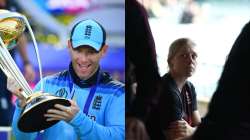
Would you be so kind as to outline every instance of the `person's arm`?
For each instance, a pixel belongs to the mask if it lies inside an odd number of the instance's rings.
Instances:
[[[186,137],[178,139],[179,140],[193,140],[192,136],[187,136],[189,137]]]
[[[192,124],[190,125],[194,126],[198,126],[201,122],[201,119],[200,114],[198,110],[198,106],[197,103],[198,105],[196,94],[197,96],[196,91],[194,85],[191,83],[189,83],[189,87],[191,94],[192,98],[191,96],[192,100]]]
[[[165,132],[166,137],[168,137],[168,139],[172,140],[181,138],[185,138],[191,136],[195,131],[197,127],[201,122],[200,114],[199,114],[198,110],[194,110],[196,111],[193,111],[192,116],[192,126],[188,124],[185,120],[180,120],[172,122],[170,124],[168,128]]]
[[[81,111],[79,111],[75,117],[69,122],[75,129],[77,133],[80,138],[80,140],[90,139],[97,140],[124,140],[125,138],[125,96],[124,91],[123,93],[119,93],[120,95],[116,94],[113,99],[107,107],[104,113],[105,125],[98,124],[98,123],[92,120],[88,117]]]
[[[163,110],[165,111],[161,111],[159,119],[160,118],[161,118],[160,121],[162,129],[163,132],[167,140],[175,140],[175,139],[180,137],[180,135],[184,135],[179,133],[183,133],[179,126],[188,127],[184,121],[182,119],[183,113],[181,101],[179,96],[177,94],[179,93],[169,93],[174,91],[168,90],[167,89],[164,95],[169,95],[164,98],[166,99],[160,102],[165,102],[166,105],[161,107],[162,108],[161,110],[165,109]]]
[[[190,126],[189,126],[185,120],[176,120],[178,121],[171,122],[168,126],[168,128],[164,131],[166,138],[166,139],[170,140],[174,140],[184,137],[189,133],[190,133],[191,129],[188,129],[192,127]]]
[[[9,77],[7,81],[7,86],[8,90],[14,94],[18,98],[16,102],[16,106],[15,111],[13,117],[12,123],[12,127],[13,133],[16,139],[17,140],[34,140],[36,138],[37,134],[36,132],[32,133],[26,133],[19,130],[18,125],[18,121],[21,115],[23,109],[25,105],[26,99],[20,94],[22,90],[14,79],[12,79]]]
[[[194,110],[196,111],[193,111],[192,116],[192,126],[197,126],[201,123],[201,119],[200,114],[198,110]]]
[[[35,77],[35,73],[33,68],[29,60],[27,53],[27,39],[25,35],[23,33],[18,39],[17,45],[19,46],[17,47],[21,57],[23,61],[24,73],[24,75],[27,81],[29,82],[33,81]]]
[[[99,124],[95,121],[89,118],[86,114],[81,111],[75,101],[71,100],[70,99],[71,105],[69,107],[57,104],[55,105],[55,109],[49,109],[45,115],[46,118],[47,116],[47,121],[62,120],[63,120],[73,126],[80,140],[90,139],[91,140],[121,140],[125,139],[125,96],[124,89],[122,89],[122,91],[117,90],[117,92],[109,101],[103,112],[102,116],[104,120],[104,125],[100,124]]]
[[[196,128],[197,127],[193,127],[189,125],[186,121],[182,119],[182,120],[175,121],[170,123],[170,124],[167,130],[165,130],[165,134],[167,138],[167,139],[174,140],[187,137],[192,135],[194,132]]]
[[[195,131],[197,127],[201,122],[201,118],[198,110],[197,107],[196,92],[194,86],[190,83],[191,90],[190,90],[192,94],[192,115],[191,113],[192,124],[188,124],[186,121],[182,119],[182,120],[175,121],[171,123],[168,130],[167,129],[168,135],[174,139],[179,138],[185,138],[191,136]]]
[[[180,97],[176,94],[179,94],[174,92],[176,91],[169,90],[164,87],[162,88],[165,88],[161,94],[161,96],[159,99],[159,103],[158,107],[159,113],[159,119],[161,123],[161,125],[160,123],[162,129],[165,130],[167,129],[169,124],[172,122],[179,120],[181,120],[183,116],[183,113],[181,101]]]
[[[12,125],[12,130],[14,135],[16,139],[17,140],[35,140],[36,136],[37,136],[37,132],[31,133],[26,133],[19,130],[18,125],[18,121],[21,115],[22,109],[24,108],[22,108],[18,105],[19,103],[19,98],[16,103],[16,106],[15,111],[13,116]]]

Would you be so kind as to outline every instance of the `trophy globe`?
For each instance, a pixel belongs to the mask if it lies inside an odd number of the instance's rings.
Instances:
[[[42,74],[41,64],[37,44],[32,30],[26,17],[19,13],[15,12],[11,12],[7,10],[0,10],[0,67],[7,77],[14,79],[23,90],[21,94],[26,98],[26,104],[22,111],[21,115],[18,121],[18,127],[21,131],[26,132],[33,132],[43,130],[50,127],[58,122],[58,120],[48,122],[44,116],[48,109],[54,108],[54,104],[59,104],[67,106],[70,106],[70,102],[66,99],[48,94],[49,93],[42,93],[43,89]],[[12,49],[16,44],[18,37],[26,30],[26,26],[30,34],[34,45],[39,68],[39,73],[41,81],[41,91],[33,93],[32,89],[29,86],[27,82],[17,66],[11,56],[8,50]]]
[[[9,50],[13,49],[16,45],[16,39],[22,34],[25,29],[25,25],[23,21],[24,20],[22,20],[18,18],[12,18],[11,17],[7,18],[1,19],[0,24],[0,35],[2,39],[6,45],[8,50]],[[0,13],[1,14],[10,12],[7,10],[2,10],[1,8]]]

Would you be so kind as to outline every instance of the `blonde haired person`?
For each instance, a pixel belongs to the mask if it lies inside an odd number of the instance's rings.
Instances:
[[[170,45],[168,57],[169,72],[165,74],[162,78],[162,87],[160,96],[157,107],[155,108],[155,112],[152,116],[150,121],[151,127],[158,128],[158,129],[150,134],[152,139],[162,139],[173,140],[190,136],[194,132],[195,128],[201,121],[199,113],[197,109],[196,92],[194,87],[192,83],[188,81],[188,78],[192,76],[195,71],[197,63],[196,59],[197,57],[197,53],[195,50],[195,43],[191,40],[187,38],[181,38],[176,40]]]

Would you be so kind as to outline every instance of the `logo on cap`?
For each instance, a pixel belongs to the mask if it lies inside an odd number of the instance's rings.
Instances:
[[[87,39],[90,39],[91,35],[92,27],[91,25],[87,25],[85,29],[85,37],[83,38]]]
[[[105,43],[106,37],[106,33],[104,29],[99,23],[94,20],[89,19],[87,20],[83,20],[77,23],[73,28],[71,34],[71,39],[73,48],[76,48],[80,46],[85,46],[87,45],[93,48],[98,52]]]

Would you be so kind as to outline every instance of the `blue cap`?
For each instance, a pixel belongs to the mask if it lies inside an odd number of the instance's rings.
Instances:
[[[97,22],[93,20],[89,19],[87,20],[83,20],[77,23],[73,28],[71,32],[71,36],[70,36],[73,48],[76,48],[80,46],[87,45],[94,48],[98,52],[105,43],[106,37],[106,33],[103,27]]]

